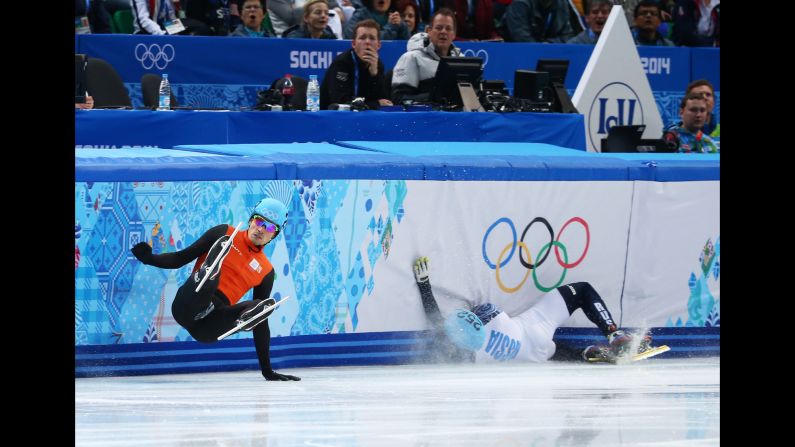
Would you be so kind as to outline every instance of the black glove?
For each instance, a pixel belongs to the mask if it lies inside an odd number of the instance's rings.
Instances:
[[[150,264],[152,260],[152,247],[145,242],[140,242],[134,246],[131,250],[134,256],[140,261],[144,264]]]
[[[298,381],[302,380],[299,377],[290,375],[282,374],[276,372],[272,370],[268,371],[263,371],[262,374],[264,378],[268,381]]]

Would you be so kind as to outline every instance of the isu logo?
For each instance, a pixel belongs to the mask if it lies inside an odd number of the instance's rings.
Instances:
[[[638,124],[645,124],[641,101],[635,91],[627,84],[620,82],[612,82],[603,87],[596,95],[589,111],[588,120],[588,135],[592,147],[600,148],[602,138],[606,137],[611,126],[616,125],[620,126]]]

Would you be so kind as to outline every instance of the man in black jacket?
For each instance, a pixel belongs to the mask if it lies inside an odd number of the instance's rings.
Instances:
[[[330,104],[350,104],[355,98],[363,97],[367,106],[372,109],[377,109],[381,106],[392,104],[388,97],[386,90],[383,65],[379,57],[378,52],[381,46],[379,25],[373,20],[367,19],[356,24],[352,41],[352,49],[340,54],[336,57],[327,71],[320,89],[320,108],[324,110],[328,108]]]

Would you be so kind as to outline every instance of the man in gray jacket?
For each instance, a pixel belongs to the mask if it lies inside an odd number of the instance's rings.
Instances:
[[[456,34],[454,12],[447,8],[441,8],[431,17],[431,24],[426,28],[427,36],[424,32],[416,34],[408,41],[407,50],[399,59],[394,68],[392,82],[392,101],[396,104],[401,104],[407,100],[426,102],[430,99],[430,95],[434,85],[434,78],[441,56],[461,56],[461,51],[452,44]]]
[[[596,44],[609,16],[612,6],[612,0],[584,0],[585,9],[586,13],[585,18],[588,28],[566,42],[572,44]]]

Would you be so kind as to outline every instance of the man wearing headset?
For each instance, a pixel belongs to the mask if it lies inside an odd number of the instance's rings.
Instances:
[[[453,43],[456,36],[455,13],[447,8],[441,8],[431,17],[431,23],[426,29],[426,33],[418,33],[411,37],[407,44],[407,52],[400,57],[394,68],[391,86],[392,101],[397,104],[401,104],[405,101],[410,100],[420,102],[426,102],[430,100],[431,92],[435,86],[435,77],[440,58],[449,56],[460,57],[462,52]]]
[[[173,253],[153,254],[151,246],[144,241],[132,247],[132,252],[138,260],[145,264],[161,268],[177,269],[196,259],[191,275],[177,292],[171,309],[174,319],[198,341],[206,343],[216,342],[218,337],[238,325],[243,324],[242,330],[253,331],[253,337],[262,375],[267,380],[301,380],[297,376],[276,373],[271,367],[269,352],[270,340],[270,331],[267,319],[272,311],[262,314],[263,309],[276,303],[270,296],[275,278],[273,267],[263,251],[264,246],[276,238],[286,223],[288,210],[285,205],[274,199],[267,198],[260,201],[254,208],[248,222],[248,229],[239,232],[230,240],[235,228],[225,224],[213,227],[187,248]],[[238,302],[249,289],[253,289],[252,301]],[[204,279],[202,289],[195,290]]]

